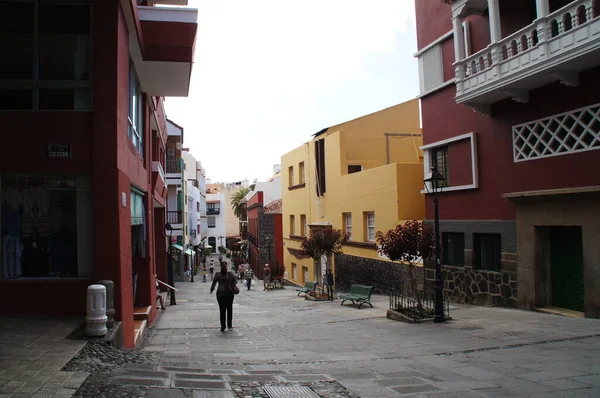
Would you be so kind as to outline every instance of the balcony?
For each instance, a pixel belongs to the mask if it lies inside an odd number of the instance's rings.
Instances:
[[[152,174],[153,186],[156,191],[163,197],[166,193],[166,189],[167,183],[165,174],[162,166],[159,161],[152,161]]]
[[[167,173],[181,173],[182,171],[181,167],[181,163],[179,159],[169,159],[167,160],[166,161],[166,169]]]
[[[136,70],[145,92],[152,96],[188,96],[197,27],[198,10],[186,7],[153,7],[154,3],[167,3],[173,5],[184,5],[188,2],[184,0],[176,0],[146,1],[140,3],[145,5],[138,5],[141,1],[121,0],[126,6],[124,10],[130,34],[129,40],[132,58],[135,64]]]
[[[182,224],[182,212],[180,211],[167,211],[167,222],[172,225],[175,224]]]
[[[220,209],[219,207],[213,208],[208,208],[207,206],[206,214],[209,215],[216,215],[220,214]]]
[[[592,1],[586,0],[576,0],[564,7],[535,21],[531,24],[508,36],[491,44],[487,48],[455,63],[456,79],[456,102],[485,110],[489,105],[507,98],[520,102],[529,102],[529,91],[558,80],[566,86],[578,86],[578,72],[600,65],[600,19]]]

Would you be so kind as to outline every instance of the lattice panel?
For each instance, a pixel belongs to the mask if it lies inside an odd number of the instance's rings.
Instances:
[[[551,117],[518,125],[512,127],[513,143],[513,154],[515,162],[524,161],[591,150],[600,149],[600,103],[591,106],[551,116]]]

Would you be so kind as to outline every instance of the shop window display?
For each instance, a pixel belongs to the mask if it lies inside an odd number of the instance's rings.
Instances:
[[[80,237],[91,236],[88,231],[79,231],[82,220],[78,220],[78,208],[86,207],[77,191],[77,177],[29,176],[2,176],[1,181],[1,197],[2,275],[3,279],[59,277],[79,277],[78,234],[82,233]]]

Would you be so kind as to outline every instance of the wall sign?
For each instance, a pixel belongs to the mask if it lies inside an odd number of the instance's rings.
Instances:
[[[71,158],[72,153],[71,150],[71,144],[53,143],[47,143],[47,156],[50,158]]]

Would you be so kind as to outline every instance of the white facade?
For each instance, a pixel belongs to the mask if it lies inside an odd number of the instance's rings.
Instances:
[[[207,230],[206,205],[206,170],[202,166],[201,162],[197,160],[196,165],[196,179],[198,183],[198,187],[200,196],[200,209],[198,215],[198,221],[200,224],[200,239],[207,238]]]
[[[280,173],[265,182],[257,182],[253,191],[251,191],[245,196],[246,200],[250,200],[257,192],[262,191],[263,193],[263,201],[264,205],[268,204],[274,201],[282,198],[281,174]]]
[[[184,172],[184,179],[186,180],[187,190],[186,204],[187,208],[187,218],[186,218],[188,229],[189,244],[193,246],[198,245],[201,239],[201,200],[205,199],[201,195],[200,185],[197,180],[197,161],[193,155],[188,152],[190,151],[186,149],[182,152],[182,156],[185,165]]]
[[[217,251],[219,246],[226,246],[226,215],[224,211],[226,205],[224,193],[211,193],[206,195],[207,211],[207,242],[213,247],[213,251]],[[209,208],[212,204],[216,208],[218,208],[218,214]]]

